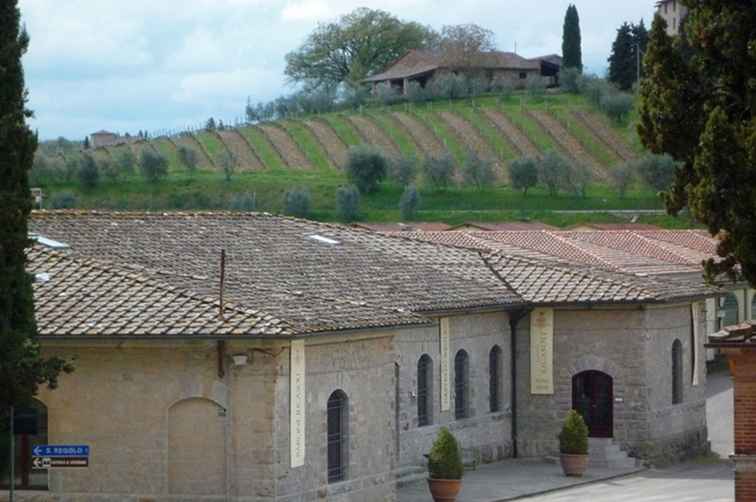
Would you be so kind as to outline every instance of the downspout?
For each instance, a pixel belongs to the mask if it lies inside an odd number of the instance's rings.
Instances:
[[[510,340],[511,376],[510,380],[511,386],[511,402],[510,406],[511,412],[511,430],[512,458],[518,458],[518,445],[517,441],[518,437],[517,428],[517,332],[517,326],[519,321],[530,312],[526,310],[519,310],[517,311],[512,311],[509,316],[510,334]]]

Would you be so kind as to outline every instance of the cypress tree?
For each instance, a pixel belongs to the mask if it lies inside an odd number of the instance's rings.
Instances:
[[[60,358],[43,359],[37,342],[31,277],[26,271],[26,249],[30,243],[28,236],[28,219],[32,206],[28,178],[37,144],[36,136],[25,123],[32,114],[25,106],[26,96],[21,58],[28,45],[29,37],[20,27],[20,14],[16,0],[0,0],[0,113],[0,410],[28,403],[41,384],[56,385],[58,375],[62,370],[69,371],[73,369]]]
[[[608,59],[609,64],[608,77],[609,81],[614,82],[621,90],[630,90],[636,79],[636,57],[634,47],[633,29],[629,23],[624,22],[617,31],[617,35],[615,41],[613,42],[611,55]]]
[[[654,153],[668,153],[682,165],[677,169],[675,181],[664,196],[668,211],[674,215],[687,206],[695,218],[706,225],[711,234],[721,236],[717,252],[721,258],[719,262],[707,261],[705,271],[709,279],[720,273],[736,274],[738,263],[745,278],[752,284],[756,283],[756,144],[756,12],[750,2],[736,2],[729,0],[712,0],[705,2],[682,0],[689,10],[684,32],[673,40],[665,34],[666,24],[658,15],[653,23],[644,63],[647,74],[641,85],[639,134],[644,145]]]
[[[636,80],[638,80],[637,69],[637,62],[642,60],[646,52],[648,44],[648,37],[649,35],[643,19],[641,19],[639,23],[631,26],[633,41],[633,58],[635,58],[636,66]],[[641,63],[640,72],[640,78],[643,78],[644,74],[643,66]],[[639,50],[641,55],[636,54]]]
[[[563,56],[563,68],[577,68],[581,73],[583,69],[581,43],[581,35],[578,11],[574,4],[570,4],[567,9],[564,21],[562,50]]]

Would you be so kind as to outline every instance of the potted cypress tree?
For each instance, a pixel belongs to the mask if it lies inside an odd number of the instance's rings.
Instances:
[[[461,488],[461,481],[464,472],[464,468],[458,443],[454,436],[446,427],[441,427],[428,457],[429,478],[428,483],[431,494],[435,502],[454,502]]]
[[[562,430],[558,437],[559,439],[561,465],[566,476],[574,476],[579,477],[583,475],[586,469],[588,461],[588,429],[581,415],[576,410],[570,410],[567,416]]]

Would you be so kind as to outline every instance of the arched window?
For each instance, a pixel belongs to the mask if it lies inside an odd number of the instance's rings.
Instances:
[[[672,349],[671,353],[672,357],[672,404],[680,404],[683,400],[683,368],[682,345],[680,340],[675,340],[672,345]]]
[[[433,378],[433,371],[432,360],[429,355],[425,354],[418,360],[417,377],[417,395],[418,417],[418,426],[420,427],[432,424],[433,420],[432,412]]]
[[[455,356],[455,419],[461,419],[469,417],[468,389],[469,369],[469,358],[466,351],[460,349]]]
[[[349,420],[348,399],[345,393],[341,390],[337,390],[331,394],[328,400],[327,407],[327,447],[328,481],[330,483],[342,481],[346,478],[346,473],[348,462],[348,426]]]
[[[724,312],[724,316],[721,320],[721,324],[720,328],[727,326],[731,326],[736,324],[740,321],[738,313],[738,300],[735,294],[729,292],[725,297],[721,307]]]
[[[492,413],[501,411],[501,362],[501,348],[496,344],[490,351],[489,356],[489,393],[490,411]]]
[[[34,399],[28,407],[16,408],[14,412],[15,448],[15,488],[23,490],[46,490],[48,486],[47,470],[35,469],[32,464],[32,451],[35,446],[48,444],[47,436],[48,424],[47,407],[41,402]],[[0,416],[0,433],[5,440],[8,433],[9,422],[7,414],[3,413]],[[0,487],[9,488],[9,472],[4,469],[0,474]],[[1,452],[0,456],[5,456],[7,452]],[[0,444],[4,443],[0,439]]]

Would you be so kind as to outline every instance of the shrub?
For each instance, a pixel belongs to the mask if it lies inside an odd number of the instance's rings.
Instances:
[[[559,73],[559,84],[561,89],[566,92],[574,94],[581,94],[581,85],[582,75],[579,69],[572,67],[574,68],[562,68]]]
[[[415,218],[420,204],[420,196],[414,184],[411,184],[406,187],[400,199],[399,206],[402,220],[411,220]]]
[[[546,186],[550,195],[555,196],[558,194],[560,187],[564,187],[565,181],[569,180],[569,175],[570,167],[568,162],[561,156],[553,152],[548,152],[539,163],[539,177]]]
[[[409,102],[418,103],[426,101],[430,99],[430,93],[426,89],[421,86],[419,82],[415,81],[410,81],[407,87],[406,98]]]
[[[513,189],[522,191],[525,197],[529,189],[537,185],[538,181],[538,164],[537,160],[530,158],[521,158],[512,162],[509,167],[510,177]]]
[[[139,161],[141,175],[150,183],[154,184],[162,180],[167,174],[168,162],[163,156],[150,150],[146,149],[141,153]]]
[[[606,80],[593,76],[584,76],[582,79],[583,94],[588,98],[588,100],[598,107],[601,107],[601,101],[604,96],[615,92],[612,86]]]
[[[616,190],[620,199],[624,199],[625,196],[628,189],[633,182],[636,172],[636,165],[632,162],[624,162],[613,169],[610,173],[610,179],[613,186]]]
[[[84,153],[81,158],[78,173],[79,182],[84,189],[94,189],[99,183],[99,176],[100,174],[97,168],[96,162],[92,156]]]
[[[588,453],[588,429],[581,415],[576,410],[570,410],[567,416],[562,430],[558,437],[560,448],[560,453],[569,454],[583,455]]]
[[[467,78],[462,75],[444,74],[432,78],[428,87],[430,94],[433,98],[444,99],[454,99],[467,97],[469,94],[469,83]]]
[[[406,186],[412,183],[415,179],[417,175],[417,159],[413,156],[402,156],[392,162],[390,171],[391,177],[403,186]]]
[[[198,157],[195,151],[185,146],[180,146],[177,151],[179,161],[185,168],[190,175],[196,172],[199,161]]]
[[[600,107],[609,117],[619,123],[623,121],[633,108],[634,99],[632,95],[624,93],[613,93],[603,95],[600,99]]]
[[[488,82],[484,78],[480,77],[475,77],[468,80],[468,93],[470,97],[477,97],[487,92],[489,87]]]
[[[567,188],[575,194],[583,198],[587,197],[587,190],[592,178],[591,170],[584,164],[580,163],[568,163],[568,169]]]
[[[456,439],[450,431],[446,427],[442,427],[439,431],[428,457],[428,467],[430,478],[435,479],[462,479],[464,472],[460,449]]]
[[[465,183],[469,185],[474,186],[479,190],[493,183],[495,179],[493,164],[489,160],[483,159],[477,155],[474,151],[470,150],[462,168],[462,174]]]
[[[508,101],[514,92],[514,87],[510,81],[504,80],[498,80],[494,82],[492,90],[498,95],[498,101],[501,103]]]
[[[29,182],[30,186],[42,186],[51,183],[56,183],[64,180],[64,173],[54,161],[43,155],[39,154],[34,157],[32,168],[29,174]]]
[[[64,165],[64,177],[66,182],[70,182],[75,180],[78,175],[79,167],[79,163],[76,159],[70,158],[66,158]]]
[[[115,160],[116,165],[122,176],[130,175],[134,174],[137,161],[136,157],[129,148],[118,155]]]
[[[310,214],[311,198],[309,191],[306,189],[298,189],[294,188],[286,192],[284,196],[284,200],[285,214],[296,217],[305,218]]]
[[[97,163],[99,171],[111,182],[116,182],[121,177],[121,173],[118,167],[115,163],[108,159],[100,159]]]
[[[336,191],[336,199],[337,211],[341,220],[345,222],[350,222],[358,219],[359,211],[360,193],[356,186],[352,185],[341,187]]]
[[[66,191],[62,191],[53,193],[50,199],[49,203],[51,208],[56,209],[65,209],[74,208],[77,204],[78,201],[76,196],[72,192]]]
[[[379,102],[387,106],[395,104],[403,101],[404,97],[398,90],[393,87],[388,83],[379,84],[376,88],[376,96]]]
[[[546,86],[543,81],[539,78],[535,78],[528,81],[527,88],[527,92],[531,97],[539,100],[543,98],[546,90]]]
[[[675,178],[675,172],[677,164],[672,157],[666,154],[662,155],[649,154],[634,162],[635,169],[646,184],[657,191],[663,191],[670,188]]]
[[[385,157],[381,151],[373,147],[361,145],[349,149],[347,162],[345,168],[348,179],[358,188],[361,193],[368,193],[376,191],[379,184],[386,176],[388,169],[388,163]]]
[[[429,157],[424,160],[423,167],[423,174],[426,181],[429,185],[437,189],[446,189],[451,183],[454,170],[454,162],[451,155],[447,154],[438,158]]]
[[[223,171],[226,182],[230,182],[235,171],[237,164],[236,159],[234,155],[227,151],[222,154],[220,161],[221,167]]]
[[[238,194],[234,194],[231,198],[228,205],[229,209],[235,211],[255,211],[256,207],[256,195],[253,193],[242,193]]]

